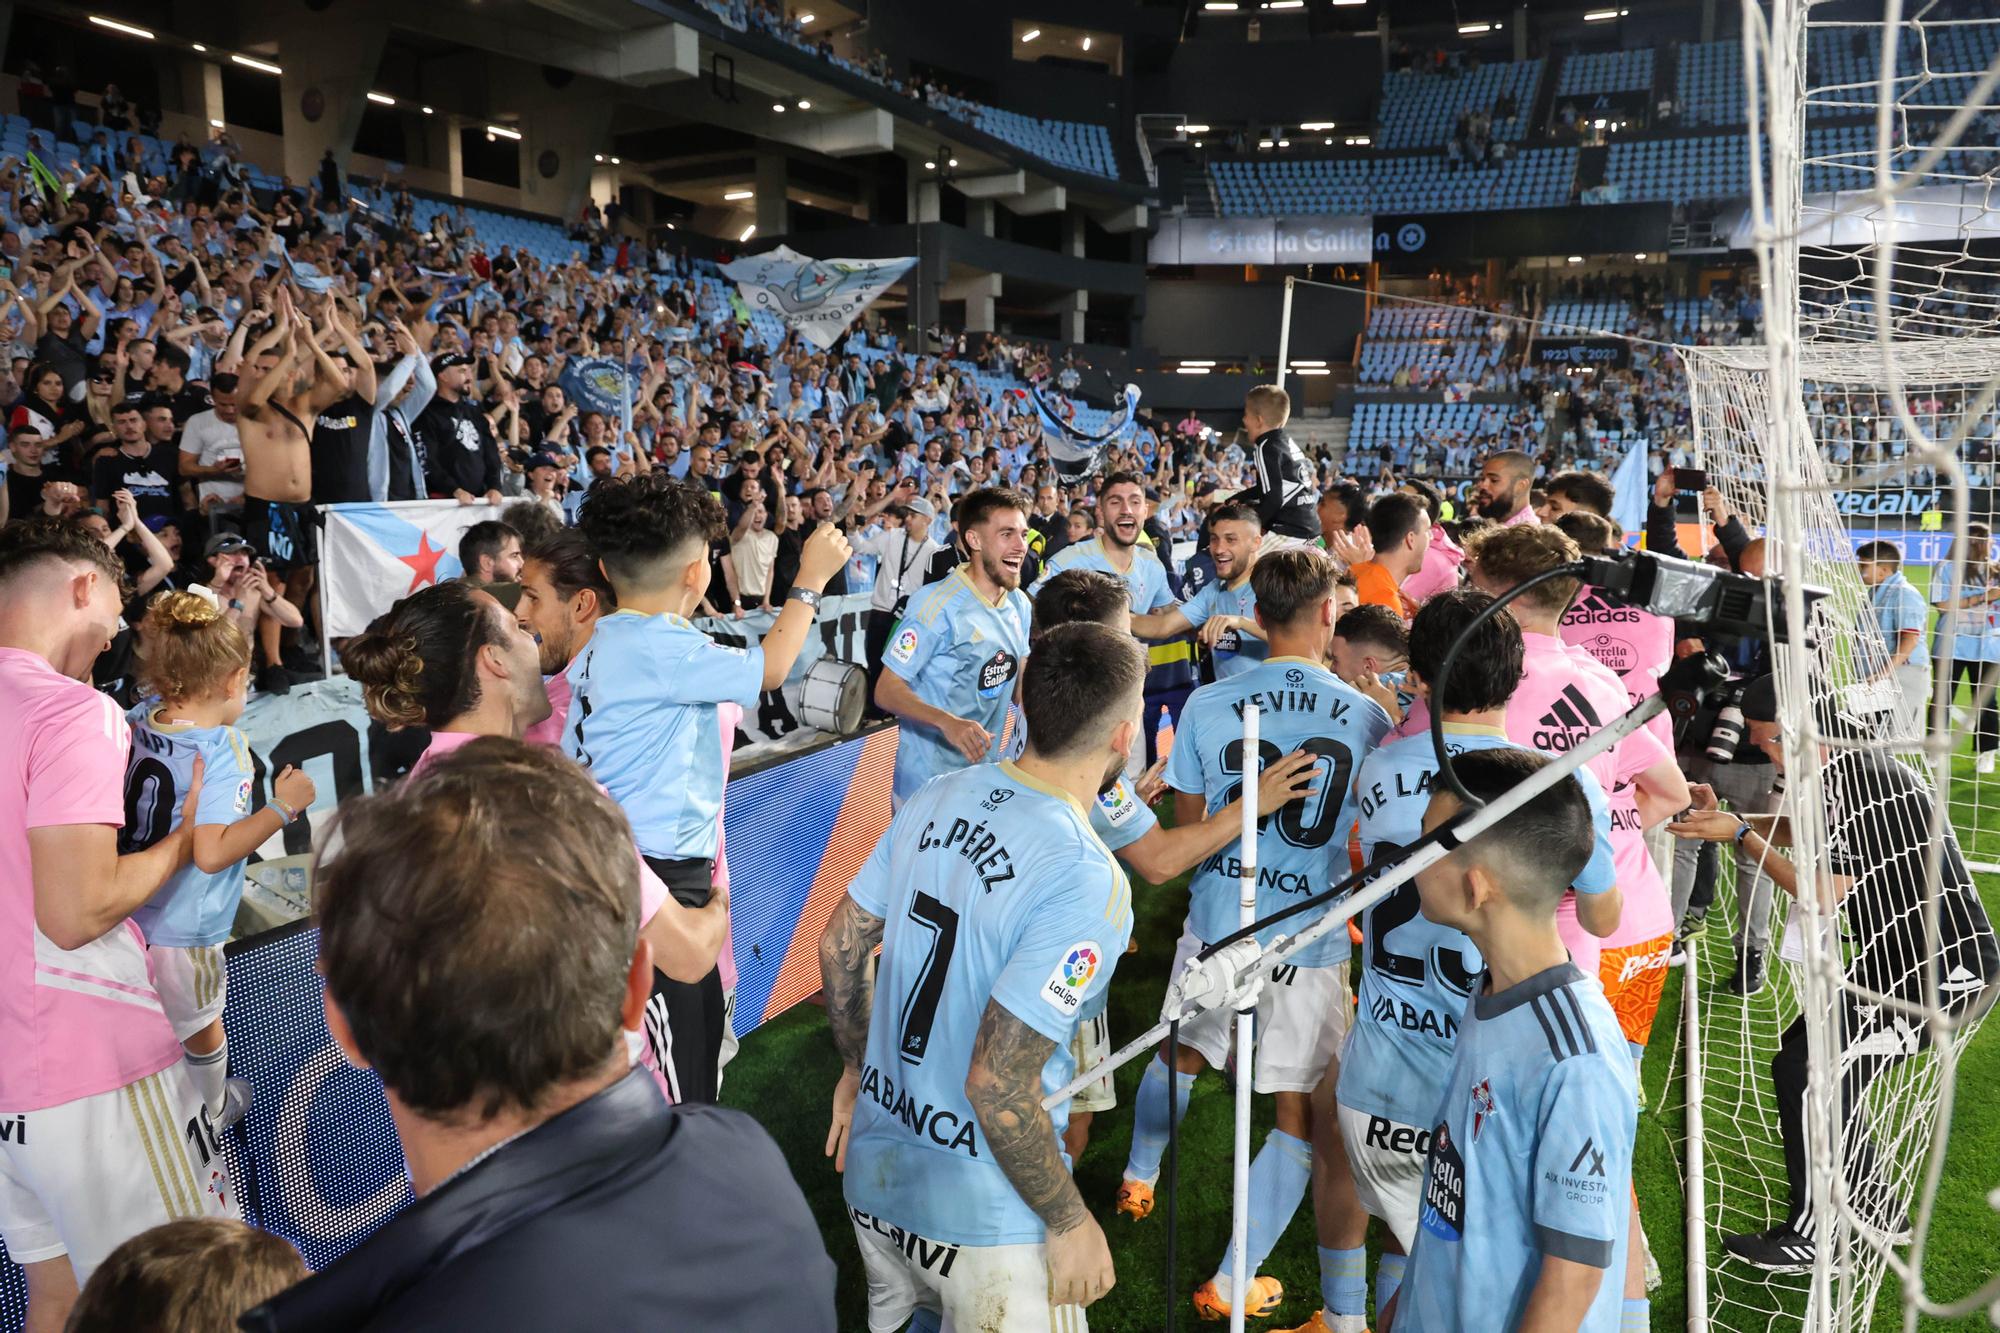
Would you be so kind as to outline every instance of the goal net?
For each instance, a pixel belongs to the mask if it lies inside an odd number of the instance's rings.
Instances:
[[[1988,215],[2000,151],[2000,22],[1969,6],[1854,5],[1776,0],[1743,8],[1745,63],[1751,97],[1751,225],[1766,315],[1763,345],[1682,348],[1698,460],[1748,528],[1764,535],[1765,572],[1784,580],[1792,643],[1773,650],[1786,773],[1772,809],[1788,818],[1801,899],[1762,893],[1723,856],[1721,888],[1702,944],[1698,1022],[1674,1056],[1692,1089],[1686,1132],[1701,1148],[1686,1184],[1704,1234],[1690,1256],[1690,1327],[1862,1329],[1985,1309],[1984,1276],[1925,1264],[1959,1060],[1986,1001],[1983,965],[1961,966],[1977,885],[1967,886],[1959,853],[1991,870],[2000,818],[1975,782],[1972,734],[1983,698],[1931,671],[1930,644],[1985,631],[1985,610],[1947,614],[1912,665],[1896,666],[1879,628],[1898,592],[1867,587],[1855,559],[1857,515],[1908,510],[1887,497],[1936,491],[1938,502],[1881,535],[1905,555],[1922,606],[1978,587],[1986,552],[1968,541],[1986,493],[2000,363],[2000,230]],[[1723,1240],[1790,1222],[1810,1240],[1790,1274],[1746,1265]],[[1763,935],[1772,941],[1769,985],[1747,998],[1713,984],[1729,972],[1731,939]],[[1801,1154],[1787,1165],[1788,1118]]]

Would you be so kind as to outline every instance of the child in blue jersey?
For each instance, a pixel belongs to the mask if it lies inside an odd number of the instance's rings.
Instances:
[[[1598,984],[1573,965],[1556,927],[1555,905],[1585,871],[1597,842],[1591,809],[1580,783],[1564,780],[1416,876],[1423,917],[1467,934],[1485,961],[1485,971],[1473,981],[1449,1076],[1433,1114],[1417,1232],[1406,1278],[1377,1327],[1450,1333],[1530,1327],[1612,1333],[1633,1329],[1645,1306],[1623,1298],[1636,1110],[1635,1074],[1619,1022]],[[1459,782],[1481,803],[1494,802],[1553,760],[1522,749],[1501,748],[1464,754],[1452,763]],[[1422,827],[1429,834],[1462,810],[1460,798],[1442,788],[1433,792]]]
[[[273,797],[254,813],[255,770],[246,741],[234,725],[244,710],[251,663],[250,644],[237,624],[199,593],[172,591],[157,595],[148,606],[142,639],[141,682],[153,699],[131,712],[133,750],[126,781],[127,821],[121,836],[121,853],[138,852],[172,833],[187,816],[192,795],[192,858],[132,915],[147,939],[158,992],[216,1133],[240,1119],[250,1100],[247,1080],[226,1078],[228,1051],[222,1016],[227,988],[222,947],[232,932],[249,855],[312,804],[316,791],[310,776],[289,765],[273,779]]]
[[[1314,547],[1279,547],[1258,558],[1252,577],[1271,656],[1253,669],[1195,691],[1183,709],[1166,775],[1182,822],[1219,808],[1240,790],[1243,771],[1241,709],[1251,701],[1260,706],[1260,768],[1300,749],[1316,756],[1318,794],[1265,820],[1259,833],[1257,914],[1261,918],[1323,890],[1345,875],[1347,841],[1355,820],[1351,781],[1356,767],[1392,727],[1388,714],[1326,669],[1337,573],[1330,557]],[[1349,1022],[1346,937],[1335,933],[1290,959],[1259,1001],[1254,1087],[1275,1096],[1277,1125],[1252,1163],[1249,1271],[1253,1272],[1275,1245],[1313,1177],[1310,1096],[1334,1060]],[[1234,844],[1196,867],[1189,916],[1176,953],[1176,975],[1205,946],[1238,929],[1239,853]],[[1148,1097],[1142,1084],[1134,1139],[1118,1201],[1119,1210],[1137,1218],[1149,1213],[1166,1123],[1166,1097]],[[1183,1025],[1179,1074],[1190,1080],[1204,1064],[1220,1069],[1229,1055],[1234,1015],[1215,1009]],[[1206,1318],[1223,1318],[1235,1299],[1226,1269],[1195,1292],[1196,1311]],[[1283,1296],[1276,1279],[1258,1276],[1244,1304],[1251,1317],[1268,1316]],[[1306,916],[1260,933],[1260,942],[1299,931],[1314,918]],[[1163,1084],[1168,1072],[1163,1064],[1146,1075]],[[1171,1113],[1184,1110],[1177,1086]]]
[[[827,1150],[845,1175],[845,1195],[868,1277],[871,1333],[897,1333],[920,1311],[949,1327],[1043,1333],[1085,1328],[1081,1310],[1109,1290],[1116,1277],[1104,1235],[1084,1204],[1060,1144],[1067,1108],[1044,1113],[1039,1100],[1073,1076],[1070,1043],[1082,1014],[1102,994],[1130,936],[1131,904],[1128,880],[1092,829],[1087,807],[1112,785],[1140,735],[1138,713],[1146,661],[1135,640],[1098,625],[1073,623],[1048,632],[1029,661],[1024,691],[1031,743],[1019,762],[969,767],[931,780],[902,807],[829,921],[819,949],[827,1017],[845,1067],[835,1095]]]
[[[700,908],[710,896],[720,837],[726,759],[733,729],[722,726],[723,706],[754,707],[761,692],[781,688],[816,618],[820,589],[848,560],[848,542],[832,525],[818,528],[803,545],[796,584],[760,645],[743,650],[716,645],[687,620],[709,586],[708,544],[724,522],[720,503],[702,487],[657,472],[597,482],[580,512],[579,525],[616,594],[618,610],[600,619],[566,671],[572,695],[561,743],[625,810],[641,854],[681,903]],[[677,1067],[707,1072],[680,1082],[683,1101],[712,1100],[723,1029],[723,996],[719,971],[695,984],[660,980],[674,1018]],[[701,1043],[700,1059],[682,1057],[689,1041]]]
[[[1454,1043],[1471,985],[1483,965],[1476,948],[1462,932],[1422,917],[1415,883],[1407,883],[1361,915],[1363,959],[1355,1024],[1339,1060],[1337,1121],[1359,1202],[1368,1215],[1382,1218],[1389,1230],[1374,1286],[1378,1311],[1395,1295],[1414,1236],[1430,1121],[1450,1068]],[[1435,699],[1426,677],[1436,675],[1445,654],[1493,599],[1472,588],[1441,592],[1420,608],[1407,637],[1411,688],[1443,712],[1447,750],[1454,755],[1509,746],[1504,727],[1506,704],[1523,674],[1523,641],[1517,623],[1504,610],[1478,628],[1458,656],[1444,700]],[[1428,728],[1390,740],[1362,762],[1356,781],[1362,854],[1369,862],[1418,842],[1438,763]],[[1591,803],[1595,839],[1591,861],[1573,887],[1591,900],[1581,911],[1587,925],[1616,928],[1620,905],[1612,859],[1609,805],[1586,768],[1578,773]],[[1325,1309],[1296,1333],[1347,1333],[1365,1326],[1364,1287],[1357,1277],[1337,1292],[1329,1289]],[[1365,1218],[1358,1225],[1321,1236],[1323,1267],[1357,1266],[1364,1258]]]
[[[902,719],[894,770],[893,799],[897,809],[933,777],[997,757],[1009,707],[1027,650],[1032,608],[1019,586],[1028,530],[1026,498],[1009,490],[985,487],[965,495],[954,508],[955,523],[968,560],[912,600],[883,655],[884,670],[874,689],[877,705]]]
[[[1217,575],[1183,603],[1152,614],[1133,617],[1133,630],[1147,639],[1167,639],[1195,630],[1201,643],[1211,651],[1218,679],[1245,672],[1264,660],[1269,649],[1255,618],[1256,598],[1251,578],[1262,538],[1262,530],[1254,510],[1230,503],[1219,507],[1209,517],[1209,553]]]

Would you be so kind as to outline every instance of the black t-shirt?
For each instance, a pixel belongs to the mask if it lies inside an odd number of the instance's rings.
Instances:
[[[374,409],[368,399],[352,394],[322,411],[315,422],[310,445],[312,500],[317,503],[351,503],[371,500],[368,475],[369,449]]]
[[[178,490],[180,479],[177,447],[170,442],[153,446],[147,455],[132,457],[121,450],[96,460],[92,474],[92,494],[99,504],[109,506],[112,494],[121,489],[131,492],[141,518],[181,514],[182,506]]]
[[[74,482],[80,484],[82,479],[68,472],[45,464],[38,475],[30,476],[11,469],[6,473],[6,481],[10,519],[19,520],[39,516],[41,509],[41,495],[44,486],[54,482]]]
[[[52,332],[44,333],[35,345],[35,360],[48,362],[61,374],[66,391],[73,389],[88,374],[89,358],[85,350],[87,342],[77,323],[73,323],[67,337],[59,337]]]
[[[448,495],[458,489],[476,496],[499,489],[503,470],[497,443],[485,415],[469,400],[450,401],[435,396],[415,425],[422,444],[427,472],[427,484],[431,492]]]
[[[208,391],[200,385],[185,383],[180,390],[165,396],[177,429],[185,425],[188,419],[210,408],[212,404]]]

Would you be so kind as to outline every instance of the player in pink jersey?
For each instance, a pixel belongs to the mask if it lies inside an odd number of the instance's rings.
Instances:
[[[1567,643],[1585,650],[1620,681],[1633,705],[1659,692],[1659,680],[1672,664],[1676,638],[1673,620],[1635,608],[1617,605],[1586,586],[1562,619],[1561,636]],[[1585,555],[1612,554],[1621,548],[1618,529],[1608,517],[1593,509],[1571,508],[1562,511],[1555,524],[1574,540]],[[1609,504],[1610,487],[1592,474],[1561,473],[1549,483],[1552,509],[1571,502],[1571,488],[1586,482],[1603,489],[1605,503]],[[1664,711],[1647,726],[1671,751],[1673,744],[1671,720]]]
[[[116,703],[82,683],[119,626],[121,569],[104,545],[81,527],[23,522],[0,529],[0,695],[9,701],[8,727],[0,728],[0,1051],[0,1239],[27,1274],[30,1331],[62,1329],[82,1281],[122,1240],[175,1217],[235,1213],[233,1188],[150,974],[143,936],[127,918],[191,857],[192,799],[179,829],[140,853],[118,856],[130,733]]]
[[[1568,751],[1627,710],[1626,693],[1614,677],[1585,652],[1566,645],[1557,637],[1561,617],[1579,590],[1575,579],[1558,579],[1530,591],[1509,605],[1525,635],[1525,676],[1508,705],[1508,734],[1519,744],[1556,753]],[[1671,752],[1649,731],[1630,735],[1590,765],[1611,797],[1614,853],[1628,840],[1644,855],[1643,830],[1685,808],[1689,790]],[[1496,596],[1531,578],[1580,557],[1576,544],[1553,526],[1531,524],[1480,533],[1468,555],[1473,584]],[[1599,971],[1601,947],[1598,938],[1575,921],[1573,899],[1559,911],[1558,926],[1579,967],[1592,976]],[[1638,889],[1627,889],[1621,876],[1620,888],[1629,900]]]

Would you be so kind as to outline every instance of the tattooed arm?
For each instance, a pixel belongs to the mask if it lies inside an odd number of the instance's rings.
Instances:
[[[835,1043],[845,1066],[834,1096],[833,1112],[825,1153],[835,1159],[836,1171],[844,1170],[845,1149],[866,1050],[872,1002],[874,952],[884,934],[884,920],[863,910],[851,896],[844,895],[831,916],[819,946],[824,1005]]]
[[[1085,1205],[1060,1150],[1060,1142],[1048,1113],[1041,1108],[1042,1072],[1056,1043],[1028,1026],[998,1002],[989,1002],[977,1034],[965,1090],[989,1149],[1017,1192],[1045,1224],[1053,1304],[1089,1305],[1110,1290],[1116,1278],[1103,1232]]]

